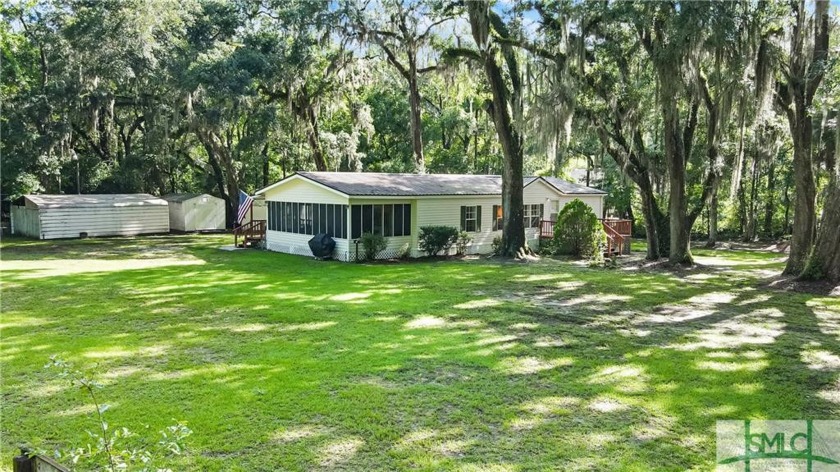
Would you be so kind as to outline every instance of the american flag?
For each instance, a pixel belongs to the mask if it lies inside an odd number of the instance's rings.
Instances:
[[[236,222],[240,224],[253,204],[253,198],[241,190],[240,189],[239,196],[239,204]]]

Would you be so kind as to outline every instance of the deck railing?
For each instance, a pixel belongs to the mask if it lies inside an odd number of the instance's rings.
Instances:
[[[609,227],[613,229],[618,234],[627,236],[632,235],[632,220],[620,219],[604,219],[602,221],[605,227]]]
[[[237,227],[233,229],[234,237],[234,246],[239,247],[238,239],[241,237],[243,241],[243,246],[250,242],[258,240],[264,240],[266,232],[266,220],[254,220]]]
[[[620,219],[603,219],[602,222],[604,230],[607,235],[607,253],[611,254],[616,251],[620,254],[625,254],[629,253],[629,248],[632,232],[632,221]],[[540,220],[540,239],[550,239],[554,237],[554,230],[555,222],[550,220]]]

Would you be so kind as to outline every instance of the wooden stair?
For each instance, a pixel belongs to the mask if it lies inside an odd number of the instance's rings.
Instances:
[[[630,222],[627,220],[602,220],[603,227],[607,237],[607,244],[604,253],[604,257],[611,257],[624,254],[629,253],[630,235],[630,231],[628,227],[626,235],[619,232],[618,223]]]
[[[233,232],[234,236],[234,246],[239,247],[253,247],[264,242],[266,237],[266,220],[254,220],[234,228]],[[241,242],[239,241],[241,237]]]
[[[604,257],[611,257],[624,254],[629,254],[630,248],[632,229],[632,220],[610,219],[601,220],[607,239],[607,244],[604,253]],[[554,236],[554,228],[555,222],[548,220],[541,220],[539,228],[540,230],[540,239],[552,239]]]

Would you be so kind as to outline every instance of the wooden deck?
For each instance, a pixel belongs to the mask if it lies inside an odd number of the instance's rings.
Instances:
[[[632,221],[620,219],[605,219],[601,221],[605,232],[607,236],[607,246],[605,250],[605,255],[617,255],[630,253],[630,247],[632,231]],[[550,239],[554,237],[554,221],[546,220],[540,221],[540,239]]]

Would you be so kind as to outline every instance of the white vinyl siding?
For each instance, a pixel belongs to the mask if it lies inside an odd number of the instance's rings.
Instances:
[[[488,196],[484,197],[445,197],[417,198],[417,231],[424,226],[433,226],[437,225],[448,226],[460,229],[461,223],[461,206],[482,206],[480,224],[481,232],[469,233],[472,240],[467,249],[467,254],[485,254],[492,251],[492,242],[494,237],[501,236],[501,231],[492,231],[492,206],[500,204],[500,196]],[[412,255],[416,257],[424,255],[416,243],[413,248]],[[452,248],[450,253],[454,253],[456,248]]]
[[[581,200],[593,209],[593,211],[598,218],[603,218],[603,197],[596,195],[579,195],[575,196],[569,195],[562,195],[564,196],[555,197],[552,201],[551,208],[546,210],[548,214],[546,219],[552,218],[556,219],[556,214],[567,204],[576,199]]]
[[[271,202],[322,203],[326,204],[345,205],[349,204],[348,198],[340,195],[333,191],[301,178],[297,178],[288,181],[265,192],[264,199],[266,205]],[[313,256],[307,242],[314,236],[307,234],[298,234],[291,232],[268,230],[266,234],[266,248],[273,251],[308,256]],[[344,261],[352,260],[348,238],[334,238],[336,245],[334,255],[336,259]]]
[[[41,239],[40,215],[38,210],[33,208],[28,208],[24,206],[13,205],[11,208],[11,220],[12,234]]]
[[[280,201],[310,203],[324,203],[347,204],[348,198],[332,190],[300,177],[296,178],[293,177],[282,184],[265,192],[265,201]]]
[[[169,224],[171,230],[186,232],[225,230],[225,203],[223,199],[205,194],[181,201],[177,201],[164,197],[169,202]]]
[[[169,232],[169,217],[167,205],[155,205],[146,207],[114,207],[92,208],[68,208],[46,209],[40,210],[40,219],[41,239],[77,238],[85,232],[88,237],[109,236],[130,236],[135,235],[165,233]]]
[[[169,215],[167,202],[147,194],[116,194],[112,195],[28,195],[23,197],[23,205],[12,205],[12,225],[15,233],[41,239],[55,239],[106,236],[129,236],[143,234],[169,233]]]

